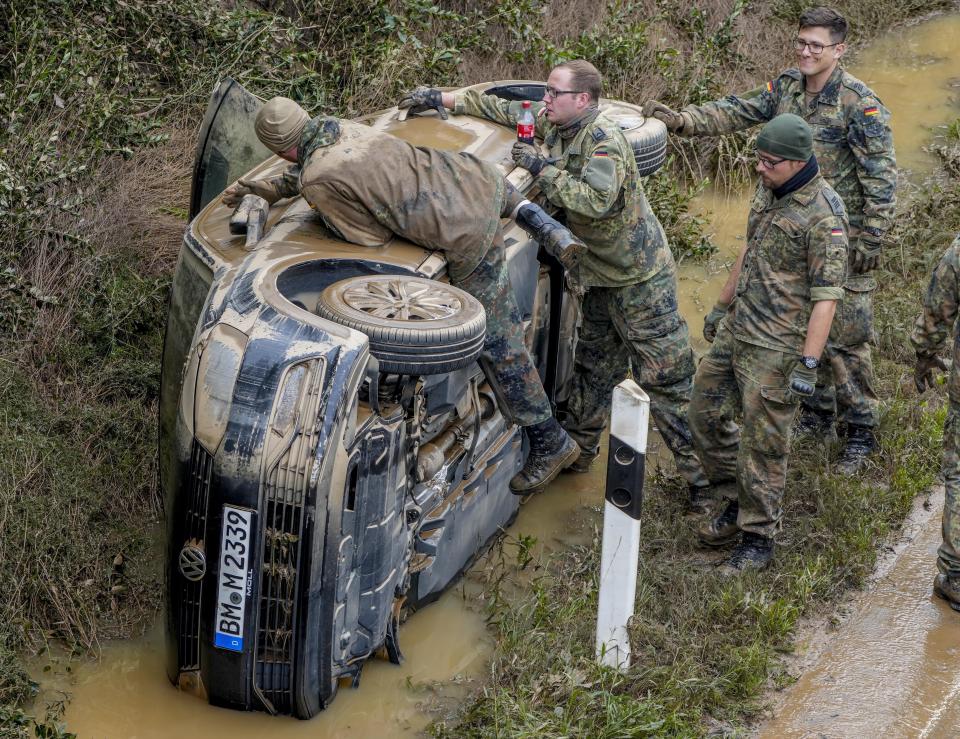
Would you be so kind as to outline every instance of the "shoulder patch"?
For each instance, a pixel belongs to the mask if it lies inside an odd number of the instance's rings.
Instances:
[[[599,142],[604,140],[608,137],[606,133],[602,127],[596,126],[591,134],[595,142]]]
[[[861,81],[845,73],[842,78],[842,82],[843,86],[853,91],[862,97],[872,96],[873,92]]]
[[[844,216],[846,212],[843,202],[839,195],[832,189],[823,189],[823,193],[834,215],[840,216]]]

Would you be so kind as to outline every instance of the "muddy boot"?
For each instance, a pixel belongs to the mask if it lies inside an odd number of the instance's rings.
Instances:
[[[859,472],[866,462],[868,456],[877,450],[877,444],[873,429],[870,427],[852,424],[848,424],[847,438],[845,447],[835,466],[835,472],[850,476]]]
[[[836,439],[835,420],[834,414],[808,408],[801,405],[800,412],[794,426],[794,433],[797,437],[802,436],[808,436],[816,438],[828,437],[828,441]]]
[[[717,516],[700,526],[697,531],[699,541],[704,545],[710,547],[721,547],[733,541],[740,532],[737,522],[739,507],[738,499],[728,501],[724,510]]]
[[[574,463],[580,455],[580,448],[552,416],[546,421],[526,427],[530,447],[528,456],[524,466],[510,481],[511,492],[518,495],[526,495],[539,492],[558,475],[560,471]]]
[[[714,503],[713,489],[710,485],[700,486],[690,485],[688,488],[688,495],[686,508],[686,512],[695,515],[708,513],[712,510]]]
[[[719,571],[721,575],[726,576],[738,575],[747,570],[762,570],[769,566],[774,556],[774,539],[750,532],[744,532],[742,540],[728,558],[720,567]]]
[[[564,472],[581,473],[585,473],[589,471],[592,464],[599,454],[595,452],[590,452],[581,450],[581,451],[577,459],[569,466],[565,468]]]
[[[935,576],[933,588],[935,594],[947,601],[951,608],[956,611],[960,612],[960,576],[952,576],[940,573]]]
[[[517,208],[514,217],[515,221],[519,225],[552,255],[556,256],[568,267],[565,257],[571,250],[576,251],[582,250],[584,244],[572,234],[569,229],[548,214],[537,204],[527,201]]]

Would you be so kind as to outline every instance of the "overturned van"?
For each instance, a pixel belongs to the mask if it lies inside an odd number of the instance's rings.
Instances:
[[[519,501],[507,485],[525,459],[523,434],[505,420],[476,360],[484,337],[483,306],[447,282],[444,256],[398,239],[376,249],[339,241],[300,197],[273,204],[254,242],[229,228],[233,211],[222,204],[219,194],[240,176],[270,176],[287,166],[255,140],[252,122],[261,102],[230,79],[214,91],[198,144],[189,223],[174,277],[163,359],[160,422],[160,462],[167,520],[167,674],[176,685],[221,706],[311,717],[332,701],[342,680],[357,681],[364,662],[377,652],[395,663],[401,660],[400,622],[407,614],[437,598],[517,515]],[[551,401],[561,404],[572,369],[577,305],[566,290],[562,267],[513,223],[505,231],[510,278],[524,321],[526,340]],[[443,120],[433,113],[407,119],[394,108],[360,120],[415,144],[468,152],[498,165],[516,186],[534,198],[530,177],[511,163],[512,130],[464,115]],[[650,173],[663,161],[667,132],[631,105],[602,101],[634,144],[643,171]],[[541,99],[543,83],[499,82],[477,87],[507,99]]]

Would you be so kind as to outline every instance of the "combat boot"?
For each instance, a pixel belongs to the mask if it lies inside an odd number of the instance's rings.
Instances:
[[[741,541],[729,557],[721,566],[719,571],[722,576],[738,575],[747,570],[762,570],[769,566],[774,556],[774,539],[765,536],[746,531]]]
[[[574,463],[580,455],[580,448],[554,418],[551,417],[546,421],[526,427],[530,448],[524,467],[510,480],[510,491],[518,495],[526,495],[540,492],[565,468]]]
[[[836,440],[835,417],[833,413],[811,409],[801,405],[801,409],[794,426],[794,433],[797,437],[802,436],[810,436],[815,438],[826,437],[828,441]]]
[[[517,208],[514,220],[547,251],[561,260],[567,266],[571,253],[580,251],[583,247],[583,243],[572,234],[569,229],[548,214],[537,204],[530,202],[526,202]]]
[[[566,472],[581,473],[585,473],[589,471],[592,464],[599,455],[597,452],[591,452],[583,450],[582,449],[578,457],[570,466],[565,469]]]
[[[877,442],[872,428],[854,424],[848,424],[846,444],[835,466],[836,472],[850,476],[855,475],[864,465],[868,456],[877,450]]]
[[[935,594],[947,601],[951,608],[956,611],[960,612],[960,576],[955,576],[938,573],[935,577],[933,588]]]
[[[739,501],[734,499],[728,501],[724,510],[717,516],[700,526],[697,531],[699,541],[704,545],[710,547],[721,547],[731,542],[736,538],[740,531],[737,525],[737,520],[739,509]]]
[[[710,485],[698,486],[690,484],[688,488],[688,494],[686,510],[691,514],[704,514],[708,513],[712,510],[714,501],[713,490]]]

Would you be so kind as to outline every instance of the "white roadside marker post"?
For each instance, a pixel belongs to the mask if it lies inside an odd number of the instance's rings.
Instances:
[[[649,397],[631,378],[619,383],[613,391],[610,441],[607,468],[596,640],[597,659],[603,664],[623,670],[629,666],[630,648],[627,624],[634,612],[640,536],[640,522],[649,416]]]

